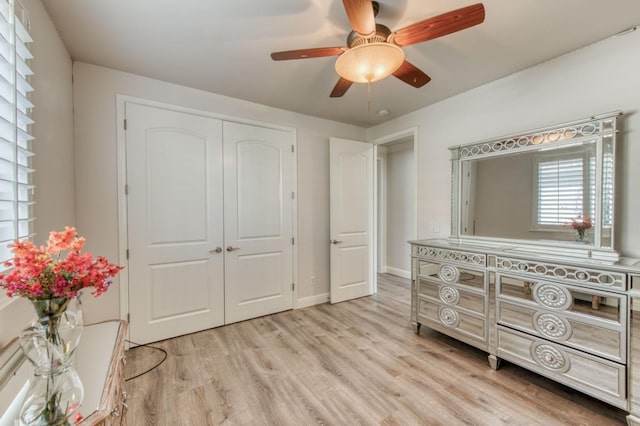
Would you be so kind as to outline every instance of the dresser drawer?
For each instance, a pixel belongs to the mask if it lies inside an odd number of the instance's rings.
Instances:
[[[622,363],[626,362],[626,335],[622,326],[614,323],[608,324],[602,321],[598,324],[591,322],[586,318],[580,316],[538,309],[534,307],[498,300],[496,312],[497,322],[504,325],[556,342],[592,353]]]
[[[516,331],[498,325],[497,356],[522,366],[554,380],[572,387],[621,408],[626,408],[626,369],[623,365],[591,355]]]
[[[485,296],[476,292],[469,291],[466,287],[458,284],[445,284],[425,278],[420,278],[419,283],[418,296],[422,298],[428,298],[435,302],[445,305],[452,306],[484,316],[487,309]]]
[[[480,253],[461,250],[457,250],[427,246],[413,244],[412,247],[412,256],[417,258],[435,261],[439,263],[443,262],[447,263],[451,262],[484,268],[487,264],[487,257],[485,253]]]
[[[434,324],[440,327],[435,328],[448,334],[451,332],[455,333],[458,337],[463,337],[463,341],[486,344],[487,340],[487,332],[486,321],[482,318],[472,315],[454,307],[437,303],[424,299],[418,299],[418,322],[423,323],[428,326]]]
[[[510,258],[500,256],[496,258],[496,267],[498,271],[504,271],[526,275],[530,276],[534,279],[561,279],[568,283],[587,286],[600,289],[618,291],[623,291],[627,290],[626,275],[621,272],[608,271],[585,267],[572,266],[539,261]]]
[[[475,291],[479,293],[486,293],[485,272],[480,270],[476,270],[465,266],[456,265],[451,263],[437,263],[424,260],[419,261],[418,277],[435,282],[446,284],[457,284],[461,288],[465,288],[471,291]]]
[[[599,324],[604,323],[611,324],[623,330],[626,324],[627,310],[627,296],[616,293],[588,289],[581,287],[562,284],[548,280],[530,279],[515,276],[498,274],[496,285],[497,299],[508,301],[549,311],[566,313],[580,317],[587,322],[594,321]]]

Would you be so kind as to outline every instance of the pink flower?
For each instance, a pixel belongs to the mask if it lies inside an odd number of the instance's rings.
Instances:
[[[92,294],[97,296],[105,292],[111,283],[108,279],[118,274],[124,267],[109,263],[103,256],[93,257],[92,253],[81,253],[85,243],[85,239],[78,236],[75,228],[66,226],[64,231],[58,232],[51,232],[46,246],[37,247],[30,241],[26,240],[20,241],[16,240],[10,246],[14,255],[13,259],[5,262],[5,266],[11,269],[8,274],[0,274],[0,287],[5,289],[9,297],[16,295],[33,300],[60,297],[74,297],[83,288],[94,287]]]
[[[592,226],[592,220],[589,216],[583,219],[579,217],[576,219],[572,219],[572,221],[570,224],[571,228],[578,231],[583,231],[591,228]]]

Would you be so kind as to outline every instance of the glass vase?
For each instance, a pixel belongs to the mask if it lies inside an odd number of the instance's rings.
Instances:
[[[20,414],[22,424],[33,426],[70,425],[69,419],[77,413],[84,396],[84,388],[77,373],[69,359],[61,351],[59,345],[54,346],[43,331],[37,327],[28,327],[20,334],[20,346],[33,366],[33,375],[29,381],[29,387]]]
[[[586,229],[578,229],[577,232],[576,237],[576,241],[581,242],[588,242],[588,238]]]
[[[62,362],[66,363],[69,362],[73,353],[79,344],[83,328],[82,315],[78,312],[71,312],[67,310],[69,303],[71,299],[65,298],[51,298],[53,299],[31,300],[37,316],[37,319],[31,323],[27,329],[32,329],[44,335],[47,341],[61,352],[63,356]]]
[[[79,377],[73,366],[71,357],[79,342],[82,332],[81,314],[67,311],[69,299],[65,298],[54,298],[56,299],[32,300],[38,318],[22,331],[20,338],[20,344],[24,353],[33,366],[34,371],[21,412],[21,419],[24,424],[41,426],[48,425],[68,425],[70,419],[78,410],[82,401],[84,390]]]

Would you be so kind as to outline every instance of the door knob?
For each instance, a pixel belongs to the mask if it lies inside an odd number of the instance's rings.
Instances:
[[[241,249],[238,247],[236,247],[228,246],[226,249],[227,252],[230,252]]]
[[[219,253],[220,253],[224,250],[220,247],[216,247],[215,249],[210,250],[210,254]]]
[[[336,240],[335,239],[331,241],[331,244],[339,244],[343,242],[344,241]]]

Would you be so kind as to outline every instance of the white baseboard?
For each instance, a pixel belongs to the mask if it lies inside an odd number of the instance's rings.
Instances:
[[[380,273],[388,273],[388,270],[386,266],[381,266],[377,272]]]
[[[297,300],[296,309],[299,309],[319,304],[325,303],[329,301],[330,294],[327,292],[320,294],[302,298]]]
[[[388,266],[384,268],[385,272],[382,273],[387,273],[404,278],[410,279],[411,275],[410,271],[403,270],[398,268]]]

